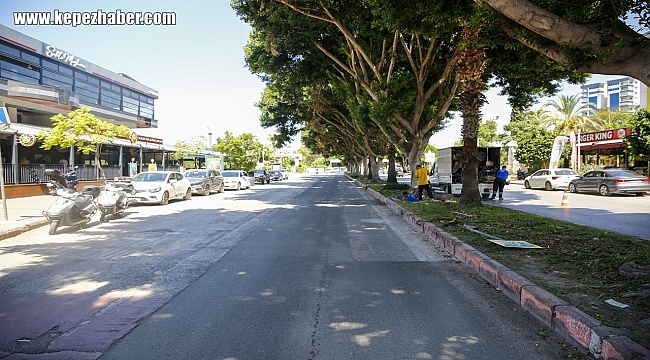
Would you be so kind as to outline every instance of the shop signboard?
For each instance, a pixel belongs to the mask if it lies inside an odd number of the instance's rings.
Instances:
[[[219,171],[223,171],[223,157],[217,156],[206,156],[205,159],[205,165],[207,169],[211,169]]]
[[[593,132],[585,133],[580,134],[580,143],[594,143],[607,141],[620,140],[624,139],[624,137],[631,134],[631,128],[619,128],[617,129],[612,129]]]

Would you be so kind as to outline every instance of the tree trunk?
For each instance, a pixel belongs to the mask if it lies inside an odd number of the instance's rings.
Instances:
[[[462,167],[462,188],[459,203],[462,205],[481,206],[481,197],[478,186],[478,167],[479,163],[478,150],[478,131],[480,120],[480,110],[485,100],[482,93],[483,87],[482,75],[486,67],[485,50],[475,43],[480,31],[479,27],[472,27],[465,24],[463,27],[466,46],[460,53],[459,61],[457,70],[461,80],[462,91],[459,100],[459,104],[463,118],[463,126],[462,131],[464,145],[460,160]]]
[[[387,178],[387,183],[397,184],[398,183],[395,169],[395,154],[396,150],[394,145],[390,145],[388,148],[388,157],[387,155],[389,162],[388,161]]]

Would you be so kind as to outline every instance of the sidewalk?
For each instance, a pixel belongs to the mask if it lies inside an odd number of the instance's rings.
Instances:
[[[48,222],[42,214],[55,200],[57,196],[49,195],[36,196],[17,198],[6,199],[7,213],[7,219],[5,222],[5,214],[1,198],[0,201],[0,240],[16,236],[22,233],[48,224]]]

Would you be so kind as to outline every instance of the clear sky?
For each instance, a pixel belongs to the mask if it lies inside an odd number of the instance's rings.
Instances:
[[[207,138],[210,130],[213,138],[222,137],[226,129],[236,135],[246,132],[255,134],[260,142],[267,143],[274,129],[263,129],[259,124],[259,111],[253,104],[259,100],[264,84],[245,67],[243,48],[247,41],[250,27],[239,19],[226,0],[207,1],[203,0],[108,0],[0,0],[0,23],[111,71],[126,73],[141,83],[158,91],[160,96],[155,103],[155,116],[160,128],[144,135],[159,137],[169,144],[182,139],[186,140],[202,135]],[[176,12],[177,24],[170,26],[102,26],[82,25],[75,27],[62,25],[14,26],[13,12],[37,11],[42,13],[55,11],[105,11]],[[501,126],[509,119],[510,108],[503,97],[497,96],[497,90],[491,90],[487,95],[488,102],[483,109],[484,119],[498,118]],[[443,131],[433,136],[430,142],[439,147],[451,146],[460,136],[461,120],[459,116]],[[579,92],[578,86],[565,86],[564,94],[573,95]],[[289,146],[294,149],[299,139]]]

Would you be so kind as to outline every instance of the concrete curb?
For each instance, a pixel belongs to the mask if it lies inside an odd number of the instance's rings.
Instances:
[[[0,230],[0,241],[9,238],[14,237],[28,231],[50,224],[47,219],[43,218],[43,219],[36,220],[23,224],[16,224],[4,229]]]
[[[448,251],[457,259],[476,272],[479,276],[498,289],[515,302],[584,353],[589,353],[597,359],[618,360],[650,360],[650,350],[633,341],[618,330],[605,327],[602,323],[501,264],[429,222],[425,221],[379,193],[348,176],[358,186],[363,187],[366,192],[384,204],[391,210],[422,231],[425,235]]]

